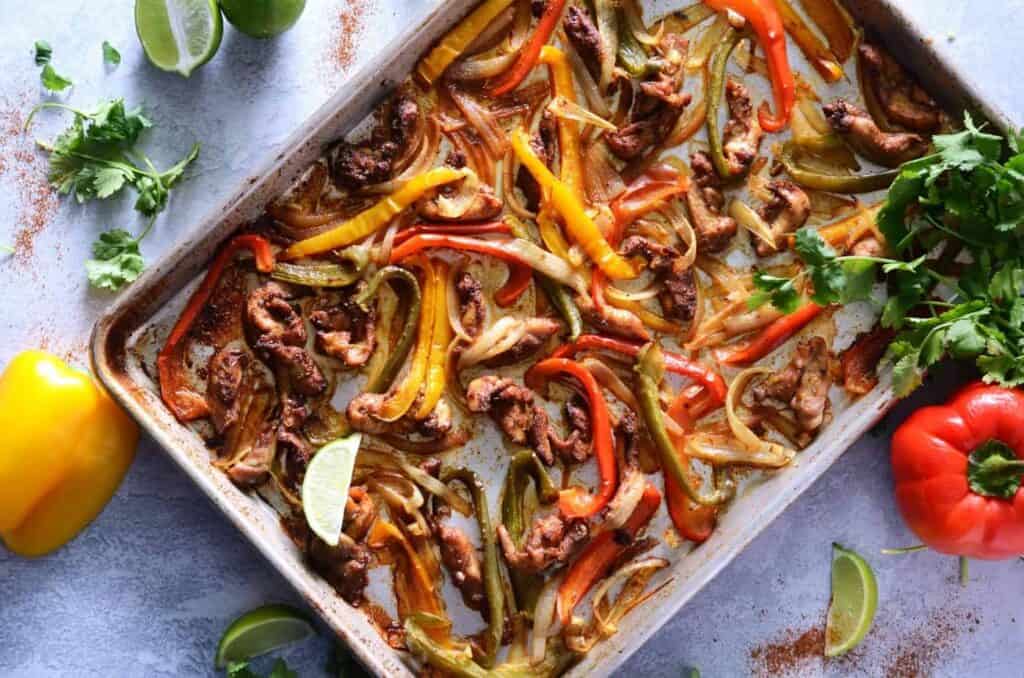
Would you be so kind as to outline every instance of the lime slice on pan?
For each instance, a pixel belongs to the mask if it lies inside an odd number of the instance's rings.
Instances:
[[[136,0],[135,15],[137,34],[148,58],[157,67],[163,70],[177,72],[186,77],[213,57],[221,43],[223,23],[216,0]]]
[[[294,608],[279,604],[274,604],[261,607],[245,613],[234,621],[224,633],[218,644],[215,660],[216,668],[222,669],[231,662],[241,661],[273,651],[285,645],[301,640],[315,634],[315,629],[305,616]]]
[[[303,508],[309,528],[326,543],[334,547],[338,544],[343,522],[346,502],[356,457],[361,443],[361,434],[356,433],[327,444],[318,451],[308,465],[301,490]]]
[[[871,567],[860,555],[834,543],[831,576],[832,596],[827,618],[825,656],[830,657],[839,656],[856,647],[870,630],[877,607],[877,583]]]

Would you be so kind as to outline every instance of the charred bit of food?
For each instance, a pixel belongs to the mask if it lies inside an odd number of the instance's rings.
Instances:
[[[237,486],[243,489],[255,487],[263,484],[268,478],[275,450],[275,434],[273,425],[268,425],[263,428],[258,435],[252,447],[243,458],[230,466],[226,472],[230,480]]]
[[[517,549],[508,531],[503,524],[497,527],[498,538],[506,561],[511,568],[524,573],[539,573],[566,562],[588,538],[589,532],[585,521],[581,519],[567,520],[557,513],[537,518],[525,537],[523,549]]]
[[[721,213],[725,203],[721,182],[707,153],[700,151],[691,155],[692,180],[686,195],[686,201],[694,227],[698,236],[698,245],[703,251],[711,253],[720,251],[726,248],[738,229],[736,221]]]
[[[662,280],[663,288],[658,297],[666,318],[672,321],[688,324],[694,317],[697,305],[697,296],[696,281],[693,270],[686,265],[678,251],[673,248],[640,236],[631,236],[624,241],[621,248],[622,254],[627,257],[642,256],[648,260],[650,267]]]
[[[603,45],[600,33],[586,10],[576,5],[570,5],[563,23],[567,38],[596,82],[600,78],[600,68]]]
[[[420,113],[416,100],[409,92],[401,91],[391,106],[387,118],[375,127],[369,140],[358,144],[340,142],[332,155],[330,166],[333,180],[340,186],[353,190],[358,190],[370,185],[390,180],[394,162],[412,133]]]
[[[362,602],[365,589],[368,583],[367,572],[371,562],[371,553],[365,545],[358,543],[346,534],[342,534],[338,546],[332,547],[311,533],[306,550],[311,566],[349,603],[356,607]]]
[[[757,155],[763,134],[753,109],[749,92],[746,86],[730,77],[726,82],[725,97],[730,112],[730,116],[723,133],[723,151],[733,177],[741,176],[747,172]]]
[[[851,346],[841,353],[840,362],[843,385],[847,392],[854,395],[863,395],[871,391],[879,381],[877,372],[879,364],[896,334],[894,330],[877,325],[871,331],[858,335]]]
[[[275,370],[285,374],[294,390],[304,395],[313,396],[323,393],[327,385],[324,375],[312,357],[305,349],[307,334],[302,314],[291,305],[293,296],[284,286],[275,282],[268,282],[249,293],[246,303],[246,320],[250,329],[258,336],[252,344],[258,355],[269,361]]]
[[[206,397],[212,422],[216,431],[221,435],[239,421],[241,403],[239,399],[250,362],[250,354],[240,347],[228,346],[215,353],[208,364],[207,392]]]
[[[832,128],[849,142],[856,151],[870,160],[886,167],[894,167],[922,156],[928,151],[929,143],[924,137],[913,133],[887,133],[882,131],[867,112],[843,99],[839,99],[824,106],[823,111]]]
[[[866,85],[871,88],[887,117],[893,122],[913,131],[927,134],[938,131],[941,126],[944,115],[940,107],[910,76],[901,65],[887,53],[875,45],[868,43],[862,43],[859,48],[859,56],[867,71]]]
[[[440,451],[465,442],[466,434],[464,430],[453,428],[450,406],[443,400],[439,401],[432,413],[424,419],[418,420],[408,414],[395,422],[382,421],[379,416],[390,394],[384,393],[362,393],[351,400],[346,410],[347,419],[354,430],[373,435],[384,435],[393,434],[400,435],[417,434],[427,440],[436,442]]]
[[[580,312],[590,324],[605,332],[632,339],[646,341],[650,339],[650,335],[640,318],[629,310],[616,308],[606,303],[598,304],[589,296],[576,295],[574,300]]]
[[[805,444],[810,441],[830,416],[830,405],[828,390],[832,382],[832,358],[825,340],[820,337],[812,337],[799,343],[789,364],[781,371],[771,375],[753,389],[754,400],[761,404],[771,401],[782,403],[791,408],[796,416],[797,425],[806,435],[798,442]]]
[[[439,541],[442,562],[448,570],[467,607],[478,611],[484,608],[486,601],[480,557],[476,548],[462,530],[437,521],[434,526],[434,532]]]
[[[416,203],[416,212],[423,220],[438,222],[484,221],[495,218],[502,213],[503,203],[494,193],[492,188],[484,183],[471,188],[467,187],[468,180],[464,180],[443,186],[431,197],[422,199]],[[473,191],[468,197],[460,194],[468,191]]]
[[[316,331],[316,347],[325,354],[340,360],[348,367],[359,367],[367,363],[373,352],[375,344],[375,329],[376,313],[372,306],[368,311],[355,302],[351,296],[345,295],[335,303],[328,297],[322,298],[326,307],[312,310],[309,315],[309,319]]]
[[[468,272],[463,271],[459,275],[455,283],[456,296],[459,304],[459,317],[463,328],[470,338],[474,338],[480,334],[487,319],[487,308],[480,282]]]
[[[769,256],[786,248],[788,240],[785,236],[798,230],[805,224],[811,213],[810,199],[802,189],[792,182],[785,180],[777,180],[769,183],[767,187],[773,197],[758,210],[759,215],[769,225],[774,240],[775,250],[761,239],[756,239],[755,250],[758,256]]]

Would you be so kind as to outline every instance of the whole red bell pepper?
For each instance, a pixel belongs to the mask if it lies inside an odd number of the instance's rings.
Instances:
[[[944,405],[921,408],[898,428],[893,437],[891,461],[894,475],[896,501],[907,525],[928,546],[942,553],[989,560],[1004,559],[1024,554],[1024,490],[1021,486],[1024,473],[1024,392],[976,382],[965,388]]]
[[[553,376],[563,374],[573,377],[583,386],[585,397],[588,403],[593,431],[594,450],[598,465],[599,481],[597,493],[592,495],[584,488],[577,486],[562,490],[559,495],[558,505],[563,514],[571,518],[585,518],[595,515],[607,505],[614,495],[617,487],[617,465],[609,411],[600,386],[590,371],[575,361],[563,358],[548,358],[532,366],[525,375],[526,385],[538,390],[542,389]]]

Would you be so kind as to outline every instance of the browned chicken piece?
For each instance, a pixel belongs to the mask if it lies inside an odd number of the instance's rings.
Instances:
[[[367,141],[356,144],[345,142],[339,143],[331,156],[330,165],[332,177],[339,186],[353,190],[357,190],[373,184],[389,180],[392,175],[394,163],[415,127],[420,113],[415,97],[409,92],[402,91],[393,101],[387,114],[374,129]]]
[[[391,434],[403,436],[415,434],[435,443],[439,451],[463,444],[469,434],[462,428],[454,428],[449,405],[443,400],[439,401],[433,412],[426,419],[417,420],[409,414],[393,422],[382,421],[379,417],[380,413],[389,396],[387,393],[361,393],[351,400],[346,410],[347,419],[354,430],[373,435],[386,435]]]
[[[943,121],[943,111],[929,94],[913,80],[905,69],[889,54],[875,45],[863,42],[858,48],[861,59],[866,67],[866,85],[871,89],[889,120],[910,130],[926,134],[938,131]]]
[[[343,531],[356,542],[363,542],[378,514],[375,502],[367,491],[365,486],[354,486],[349,489],[349,496],[346,503]]]
[[[832,381],[831,356],[825,341],[822,337],[812,337],[799,343],[788,366],[779,372],[774,373],[753,389],[754,400],[760,403],[772,400],[788,405],[794,412],[799,428],[812,438],[825,422],[830,410],[828,391]]]
[[[606,303],[596,304],[590,295],[576,295],[574,300],[578,308],[588,323],[605,332],[646,342],[651,338],[641,319],[629,310],[616,308]]]
[[[215,353],[208,364],[208,371],[206,400],[210,410],[210,416],[216,431],[221,434],[238,422],[240,414],[239,396],[243,387],[243,379],[247,371],[250,359],[248,352],[238,346],[228,346]]]
[[[441,187],[434,196],[419,200],[416,204],[416,211],[421,218],[428,221],[454,222],[469,221],[484,221],[497,217],[503,209],[502,201],[495,195],[491,187],[482,183],[471,189],[466,187],[466,179]]]
[[[455,285],[456,296],[459,304],[459,317],[463,328],[471,338],[476,337],[482,330],[487,318],[487,308],[480,282],[468,272],[463,271],[459,275]]]
[[[537,518],[525,537],[522,548],[518,550],[504,524],[497,527],[498,538],[506,561],[510,568],[526,573],[538,573],[566,562],[588,538],[589,531],[585,521],[581,519],[567,520],[557,513]]]
[[[371,561],[370,551],[365,545],[358,543],[346,534],[342,534],[338,546],[332,547],[314,535],[310,535],[306,553],[313,569],[321,575],[348,603],[357,606],[361,603],[368,580],[367,572]]]
[[[367,310],[354,302],[350,296],[342,296],[336,303],[329,297],[323,297],[323,307],[311,311],[308,318],[316,331],[316,347],[323,353],[340,360],[349,367],[358,367],[364,365],[371,358],[375,345],[375,329],[376,315],[374,306]]]
[[[737,224],[733,218],[721,214],[725,201],[720,180],[707,153],[700,151],[691,155],[692,180],[686,195],[686,201],[697,236],[700,249],[705,253],[717,252],[726,248],[737,231]]]
[[[281,406],[281,414],[280,418],[282,427],[289,430],[298,430],[303,426],[310,415],[310,411],[304,397],[298,394],[292,393],[288,393],[283,396]]]
[[[666,318],[679,323],[688,323],[693,319],[697,306],[697,297],[696,282],[692,268],[686,266],[679,252],[673,248],[639,236],[631,236],[622,243],[621,252],[625,257],[642,256],[648,260],[650,267],[662,280],[663,288],[658,298]]]
[[[851,248],[849,253],[854,256],[875,257],[880,257],[885,255],[885,247],[874,235],[869,235],[857,241]]]
[[[454,584],[461,594],[463,600],[469,609],[482,610],[486,601],[484,589],[481,562],[478,552],[465,533],[460,529],[436,521],[434,531],[439,541],[442,562],[448,570]]]
[[[275,450],[275,433],[274,426],[268,425],[260,432],[249,451],[240,459],[229,467],[226,472],[230,480],[237,486],[243,489],[259,486],[269,478],[270,469]]]
[[[584,462],[589,458],[592,448],[592,436],[589,413],[586,402],[579,394],[575,394],[565,402],[565,414],[569,427],[569,435],[563,440],[555,437],[551,439],[552,447],[566,464],[576,464]]]
[[[555,157],[557,132],[555,116],[546,109],[542,114],[537,133],[532,136],[529,143],[531,148],[546,166],[550,167]],[[542,193],[539,185],[534,177],[526,167],[520,166],[516,179],[516,185],[523,193],[525,200],[525,206],[532,211],[539,209]]]
[[[467,388],[467,404],[471,412],[489,414],[501,430],[513,443],[534,449],[545,464],[550,465],[554,462],[554,449],[573,458],[581,453],[577,445],[589,435],[589,422],[584,430],[575,426],[580,420],[570,418],[571,433],[563,439],[554,429],[544,409],[535,402],[535,394],[531,389],[520,385],[510,379],[493,375],[486,375],[473,380]]]
[[[619,473],[619,487],[605,511],[606,515],[614,515],[627,499],[628,488],[636,488],[638,482],[641,487],[645,484],[643,471],[639,467],[638,420],[632,410],[626,408],[615,428],[615,441],[617,445],[619,457],[624,463],[620,464]],[[606,522],[605,527],[618,528],[622,525],[609,525]]]
[[[278,373],[287,377],[290,389],[303,395],[310,396],[320,395],[326,390],[327,382],[320,368],[315,361],[305,349],[299,346],[284,345],[262,336],[254,346],[257,351],[269,357]]]
[[[726,82],[725,97],[731,115],[723,130],[723,151],[732,176],[737,177],[746,174],[758,153],[763,134],[753,109],[749,92],[745,85],[730,77]]]
[[[839,134],[859,153],[870,160],[886,167],[893,167],[922,156],[928,152],[929,143],[924,137],[913,133],[886,133],[881,130],[867,112],[843,99],[839,99],[824,106],[823,111],[832,128]]]
[[[757,211],[770,228],[775,244],[774,249],[758,237],[755,243],[755,250],[758,256],[768,256],[786,249],[788,240],[785,236],[798,230],[805,224],[811,213],[810,199],[802,189],[792,182],[785,180],[777,180],[769,183],[767,187],[773,197]]]
[[[871,391],[878,383],[877,368],[895,335],[895,330],[876,325],[871,331],[858,335],[851,346],[840,355],[840,366],[845,390],[852,395],[863,395]]]
[[[537,352],[550,338],[562,330],[562,325],[557,321],[550,318],[540,317],[532,317],[523,321],[525,328],[525,333],[523,337],[507,350],[485,361],[484,365],[491,367],[498,367],[518,363]]]
[[[282,344],[297,346],[305,344],[307,337],[306,329],[302,316],[292,305],[294,297],[291,291],[282,284],[270,281],[250,292],[246,300],[246,311],[245,318],[253,332],[263,339],[273,340]]]
[[[563,24],[568,40],[581,59],[596,82],[600,77],[600,68],[603,43],[601,39],[600,33],[586,10],[576,5],[571,5],[566,14]]]

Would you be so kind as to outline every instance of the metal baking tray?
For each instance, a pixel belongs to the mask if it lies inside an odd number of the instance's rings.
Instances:
[[[325,145],[353,130],[388,92],[411,72],[419,56],[474,6],[479,0],[450,0],[433,7],[419,22],[405,29],[371,61],[367,63],[283,145],[286,150],[261,165],[178,244],[116,300],[94,327],[91,343],[92,368],[111,393],[302,596],[368,669],[381,676],[413,676],[408,655],[391,650],[362,613],[348,605],[308,567],[281,527],[276,513],[257,496],[239,491],[210,461],[210,453],[198,435],[178,422],[162,404],[152,370],[152,358],[216,248],[238,227],[258,216],[269,201],[284,191],[320,154]],[[738,554],[889,409],[895,400],[885,378],[870,395],[842,406],[827,433],[800,454],[792,466],[750,484],[724,515],[712,538],[666,568],[668,582],[646,606],[644,615],[633,614],[617,634],[597,645],[568,675],[573,676],[608,676]],[[1005,114],[980,102],[967,80],[942,60],[924,37],[924,26],[914,26],[899,9],[897,0],[844,0],[859,24],[871,30],[952,112],[967,108],[1005,130],[1010,124]],[[652,525],[651,533],[660,535],[666,522]],[[666,9],[669,3],[660,0],[654,9]]]

